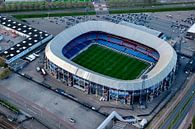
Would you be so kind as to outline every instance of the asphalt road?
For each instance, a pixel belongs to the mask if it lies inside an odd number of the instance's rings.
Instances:
[[[163,124],[160,129],[165,129],[169,128],[169,127],[174,120],[175,120],[175,121],[172,127],[172,129],[178,129],[178,128],[182,121],[185,117],[189,111],[191,106],[195,99],[195,95],[193,93],[192,95],[192,90],[194,90],[195,88],[195,84],[191,86],[191,87],[182,99],[177,106],[178,107],[175,107],[174,111],[171,112],[171,116],[170,114]],[[182,110],[182,109],[191,96],[193,96],[193,97],[185,107],[183,111]],[[179,112],[179,116],[178,114]],[[174,119],[178,119],[176,120]]]

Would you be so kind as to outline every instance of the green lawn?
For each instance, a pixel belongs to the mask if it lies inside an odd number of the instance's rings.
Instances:
[[[55,0],[53,1],[58,1],[71,2],[91,2],[91,0]]]
[[[149,63],[131,57],[112,50],[108,48],[95,44],[94,44],[74,58],[73,57],[72,61],[82,66],[91,70],[111,77],[120,79],[125,80],[130,80],[138,78],[143,71],[147,69],[150,65]]]

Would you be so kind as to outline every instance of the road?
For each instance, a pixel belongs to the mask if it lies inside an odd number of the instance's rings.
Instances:
[[[195,99],[195,95],[193,93],[192,95],[192,90],[194,90],[195,88],[195,83],[188,91],[183,98],[179,103],[175,109],[171,113],[163,124],[160,128],[161,129],[169,129],[167,128],[171,127],[171,123],[172,125],[172,129],[178,129],[178,128],[182,121],[185,117],[189,111],[191,106],[192,106],[192,104]],[[192,96],[193,96],[192,99],[190,99],[191,97]],[[188,102],[189,99],[190,101]],[[184,105],[187,104],[186,106]]]
[[[179,91],[178,96],[176,93],[176,95],[171,102],[168,103],[168,106],[167,106],[162,110],[165,111],[161,113],[161,116],[157,117],[153,121],[150,126],[151,127],[153,128],[151,129],[159,129],[161,127],[162,129],[167,128],[173,119],[177,116],[177,112],[181,111],[182,107],[183,108],[182,104],[183,106],[190,95],[192,91],[192,89],[195,89],[195,84],[194,86],[195,78],[195,74],[193,74],[189,79],[186,84],[184,84],[185,86],[183,90],[182,88],[180,93]],[[189,108],[188,105],[192,103],[189,102],[187,106],[186,105],[185,110],[183,110],[184,113],[187,107]],[[169,115],[169,114],[171,114],[170,118]],[[174,106],[178,105],[177,106],[177,107]],[[176,120],[175,122],[177,122]],[[185,118],[185,115],[184,116]],[[165,123],[162,123],[163,122]]]

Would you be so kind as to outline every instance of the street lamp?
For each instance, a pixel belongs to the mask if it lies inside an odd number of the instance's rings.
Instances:
[[[132,106],[132,110],[134,110],[133,103],[134,105],[134,96],[135,94],[133,89],[133,92],[131,96],[132,98],[131,97],[131,101],[130,105]]]

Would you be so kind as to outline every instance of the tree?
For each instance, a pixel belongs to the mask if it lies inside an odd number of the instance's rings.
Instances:
[[[195,129],[195,116],[194,114],[192,121],[192,129]]]
[[[6,65],[5,60],[1,58],[0,59],[0,67],[5,67]]]
[[[2,69],[4,70],[0,72],[0,78],[1,80],[6,78],[9,77],[10,73],[11,75],[11,72],[8,68],[4,68],[6,69]]]

